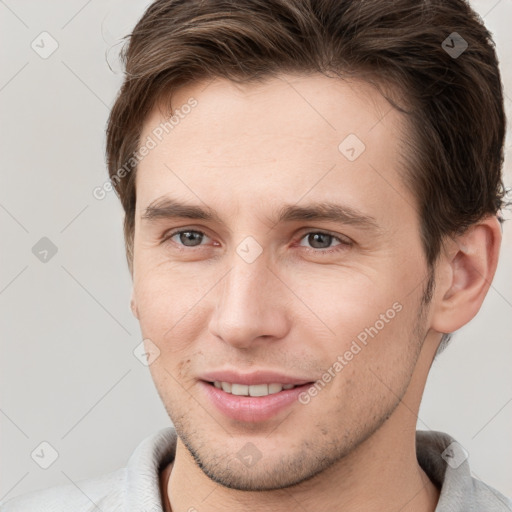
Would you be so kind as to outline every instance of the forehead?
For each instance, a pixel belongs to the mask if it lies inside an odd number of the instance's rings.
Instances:
[[[232,134],[235,128],[238,138],[249,137],[254,140],[272,139],[277,132],[283,137],[291,136],[295,139],[313,139],[318,143],[324,140],[327,145],[345,133],[355,133],[370,143],[374,129],[376,137],[393,127],[393,131],[405,122],[403,116],[396,111],[374,86],[362,80],[330,78],[320,74],[306,75],[283,75],[273,78],[267,78],[263,83],[247,83],[239,84],[220,78],[192,83],[173,91],[171,101],[173,110],[179,115],[174,117],[178,124],[171,128],[175,141],[180,140],[180,132],[185,138],[193,130],[195,136],[207,143],[209,139],[216,142],[225,134]],[[145,120],[143,131],[148,133],[155,127],[169,119],[162,106],[154,108]],[[187,106],[193,99],[198,104],[192,110]],[[324,138],[329,131],[332,137]]]
[[[257,84],[238,84],[222,79],[192,83],[177,90],[172,97],[172,108],[177,114],[171,124],[164,108],[155,108],[145,120],[141,141],[155,139],[155,146],[139,164],[137,175],[137,202],[148,203],[167,192],[176,192],[182,197],[214,197],[219,201],[231,201],[233,208],[262,205],[261,200],[285,199],[294,203],[306,194],[312,199],[336,200],[341,193],[352,201],[352,206],[359,208],[366,202],[391,201],[403,203],[403,198],[410,193],[402,185],[399,172],[400,140],[405,120],[372,85],[361,81],[348,81],[322,76],[282,75]]]

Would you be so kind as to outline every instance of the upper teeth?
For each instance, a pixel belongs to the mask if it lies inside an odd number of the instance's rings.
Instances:
[[[247,385],[241,384],[215,381],[214,386],[228,393],[240,396],[250,396],[255,397],[264,396],[277,393],[281,391],[293,388],[296,385],[290,384],[279,384],[275,383],[269,384]]]

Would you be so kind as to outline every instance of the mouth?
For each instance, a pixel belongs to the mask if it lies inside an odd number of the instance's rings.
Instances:
[[[289,383],[274,383],[244,384],[235,382],[219,381],[209,381],[201,380],[199,382],[210,404],[214,406],[223,416],[236,421],[253,423],[266,421],[276,416],[297,404],[299,395],[307,390],[314,382],[303,382],[295,384]]]
[[[243,396],[260,397],[275,394],[285,390],[289,390],[301,385],[299,384],[283,384],[277,383],[246,385],[247,384],[225,382],[221,381],[208,382],[208,383],[218,389],[222,389],[226,393],[238,396]]]

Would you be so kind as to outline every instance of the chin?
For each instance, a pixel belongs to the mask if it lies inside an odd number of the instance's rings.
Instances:
[[[190,436],[180,436],[181,440],[198,466],[209,479],[226,488],[243,491],[270,491],[293,487],[311,479],[331,466],[344,456],[343,449],[334,451],[328,446],[318,446],[317,442],[304,441],[272,442],[267,436],[259,438],[252,437],[254,442],[237,440],[231,448],[227,432],[225,442],[219,442],[219,436],[214,434],[210,440],[203,430],[201,437],[197,431]]]

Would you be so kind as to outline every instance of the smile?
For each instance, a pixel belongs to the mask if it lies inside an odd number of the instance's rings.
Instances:
[[[245,385],[245,384],[214,381],[213,384],[217,389],[221,389],[225,392],[233,395],[242,396],[260,397],[278,393],[284,390],[288,390],[294,388],[295,384],[283,384],[275,383],[265,384]]]

